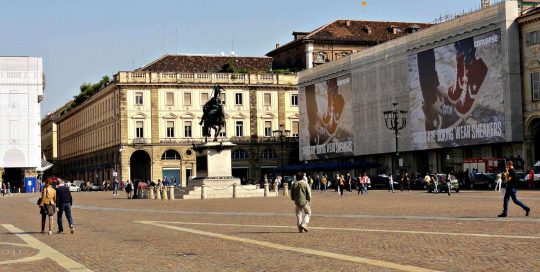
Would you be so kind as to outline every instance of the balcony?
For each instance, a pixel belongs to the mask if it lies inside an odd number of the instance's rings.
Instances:
[[[169,73],[147,72],[136,71],[134,72],[119,72],[114,77],[114,81],[118,83],[143,84],[217,84],[232,84],[255,85],[298,85],[298,76],[295,74],[245,74],[223,73]]]

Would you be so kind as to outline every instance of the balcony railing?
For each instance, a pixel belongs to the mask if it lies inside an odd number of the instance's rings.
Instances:
[[[225,137],[218,137],[218,141],[229,141],[236,144],[261,143],[280,143],[279,137],[251,137],[249,136],[239,137],[234,136],[229,138]],[[194,137],[190,138],[160,138],[159,141],[160,144],[197,144],[204,143],[204,138],[198,137]],[[143,138],[135,138],[132,143],[135,144],[151,144],[148,142]],[[284,143],[298,143],[298,137],[286,137],[286,140],[284,140]],[[208,137],[208,142],[213,141],[213,137]]]
[[[177,73],[165,72],[161,73],[155,72],[146,72],[136,71],[134,72],[119,72],[114,77],[115,82],[120,83],[138,83],[142,84],[161,83],[169,83],[173,84],[190,83],[223,84],[246,84],[257,85],[261,84],[266,85],[298,85],[298,76],[295,74],[247,74],[225,73]]]

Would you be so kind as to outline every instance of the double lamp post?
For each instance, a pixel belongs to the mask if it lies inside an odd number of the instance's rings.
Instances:
[[[399,131],[405,128],[407,119],[407,110],[399,110],[398,107],[399,104],[394,102],[393,104],[393,109],[389,111],[384,111],[384,116],[385,124],[387,128],[394,131],[395,137],[395,165],[399,170],[399,144],[398,146]],[[392,175],[396,175],[394,168],[394,164],[393,164],[392,171]]]

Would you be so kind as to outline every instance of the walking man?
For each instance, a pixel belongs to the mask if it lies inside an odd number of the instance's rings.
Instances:
[[[113,185],[113,196],[118,196],[118,191],[119,183],[117,179],[118,178],[114,178]]]
[[[64,185],[64,181],[59,178],[59,185],[56,189],[56,199],[58,211],[57,215],[58,233],[63,233],[63,222],[62,215],[64,211],[69,224],[70,230],[73,235],[74,229],[73,221],[71,213],[72,197],[68,187]]]
[[[389,180],[388,179],[389,184],[387,185],[389,185],[388,192],[390,192],[395,193],[394,188],[393,175],[390,175]]]
[[[531,209],[517,199],[516,192],[517,194],[517,180],[515,171],[513,167],[513,162],[508,160],[506,167],[507,174],[506,182],[506,189],[504,197],[503,206],[503,212],[497,216],[500,217],[507,217],[508,203],[509,199],[512,198],[513,202],[517,205],[524,209],[526,217],[527,215],[528,217]]]
[[[300,233],[309,231],[307,227],[311,214],[310,204],[311,198],[311,190],[308,184],[303,180],[303,176],[301,173],[297,173],[295,177],[296,181],[292,186],[291,191],[291,198],[295,203],[296,208],[297,224],[298,229]]]

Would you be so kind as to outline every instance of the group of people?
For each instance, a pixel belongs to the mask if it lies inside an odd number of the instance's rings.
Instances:
[[[6,196],[7,195],[11,196],[11,189],[10,182],[2,182],[1,190],[2,192],[2,196]]]
[[[52,233],[53,216],[57,212],[57,223],[58,229],[57,233],[63,233],[63,212],[65,214],[69,224],[70,232],[73,234],[75,230],[74,228],[74,224],[71,212],[71,207],[73,203],[73,199],[68,186],[65,186],[64,181],[60,179],[54,180],[49,178],[45,183],[45,184],[40,197],[37,202],[40,209],[41,219],[41,233],[45,234],[46,219],[49,218],[49,223],[48,234],[51,235]]]

